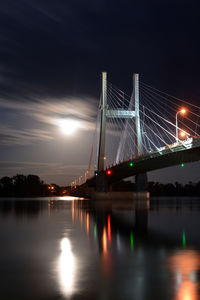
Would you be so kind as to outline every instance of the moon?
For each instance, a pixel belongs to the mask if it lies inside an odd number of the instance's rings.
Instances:
[[[62,132],[66,135],[71,135],[75,133],[80,126],[79,127],[79,122],[75,120],[67,119],[63,119],[58,121],[58,124]]]

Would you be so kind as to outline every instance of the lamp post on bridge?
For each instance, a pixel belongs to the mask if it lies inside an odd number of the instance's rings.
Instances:
[[[178,115],[181,113],[183,116],[186,112],[186,110],[187,109],[183,108],[177,112],[176,115],[176,141],[177,143],[179,139],[178,136]]]
[[[80,176],[78,180],[79,182],[79,187],[81,185],[82,177],[84,176]]]

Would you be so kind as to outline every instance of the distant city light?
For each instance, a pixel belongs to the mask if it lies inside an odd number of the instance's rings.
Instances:
[[[111,170],[107,170],[106,173],[107,175],[111,175],[112,173],[112,171]]]
[[[50,190],[54,190],[54,186],[48,186],[49,191]]]

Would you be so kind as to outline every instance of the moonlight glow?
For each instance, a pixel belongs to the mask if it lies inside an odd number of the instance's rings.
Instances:
[[[80,126],[79,127],[79,122],[74,120],[66,119],[62,119],[64,120],[60,120],[59,119],[58,124],[62,132],[67,135],[71,135],[77,131],[77,130]]]

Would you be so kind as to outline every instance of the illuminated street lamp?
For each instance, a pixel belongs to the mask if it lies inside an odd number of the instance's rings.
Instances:
[[[80,176],[78,182],[79,180],[79,185],[81,185],[82,177],[84,176]]]
[[[85,183],[88,179],[89,177],[89,173],[88,169],[85,173]]]
[[[180,134],[181,137],[183,138],[187,136],[188,135],[185,131],[181,131]]]
[[[178,114],[182,113],[180,114],[184,115],[186,113],[186,109],[184,108],[183,108],[177,112],[176,115],[176,142],[178,142]]]

